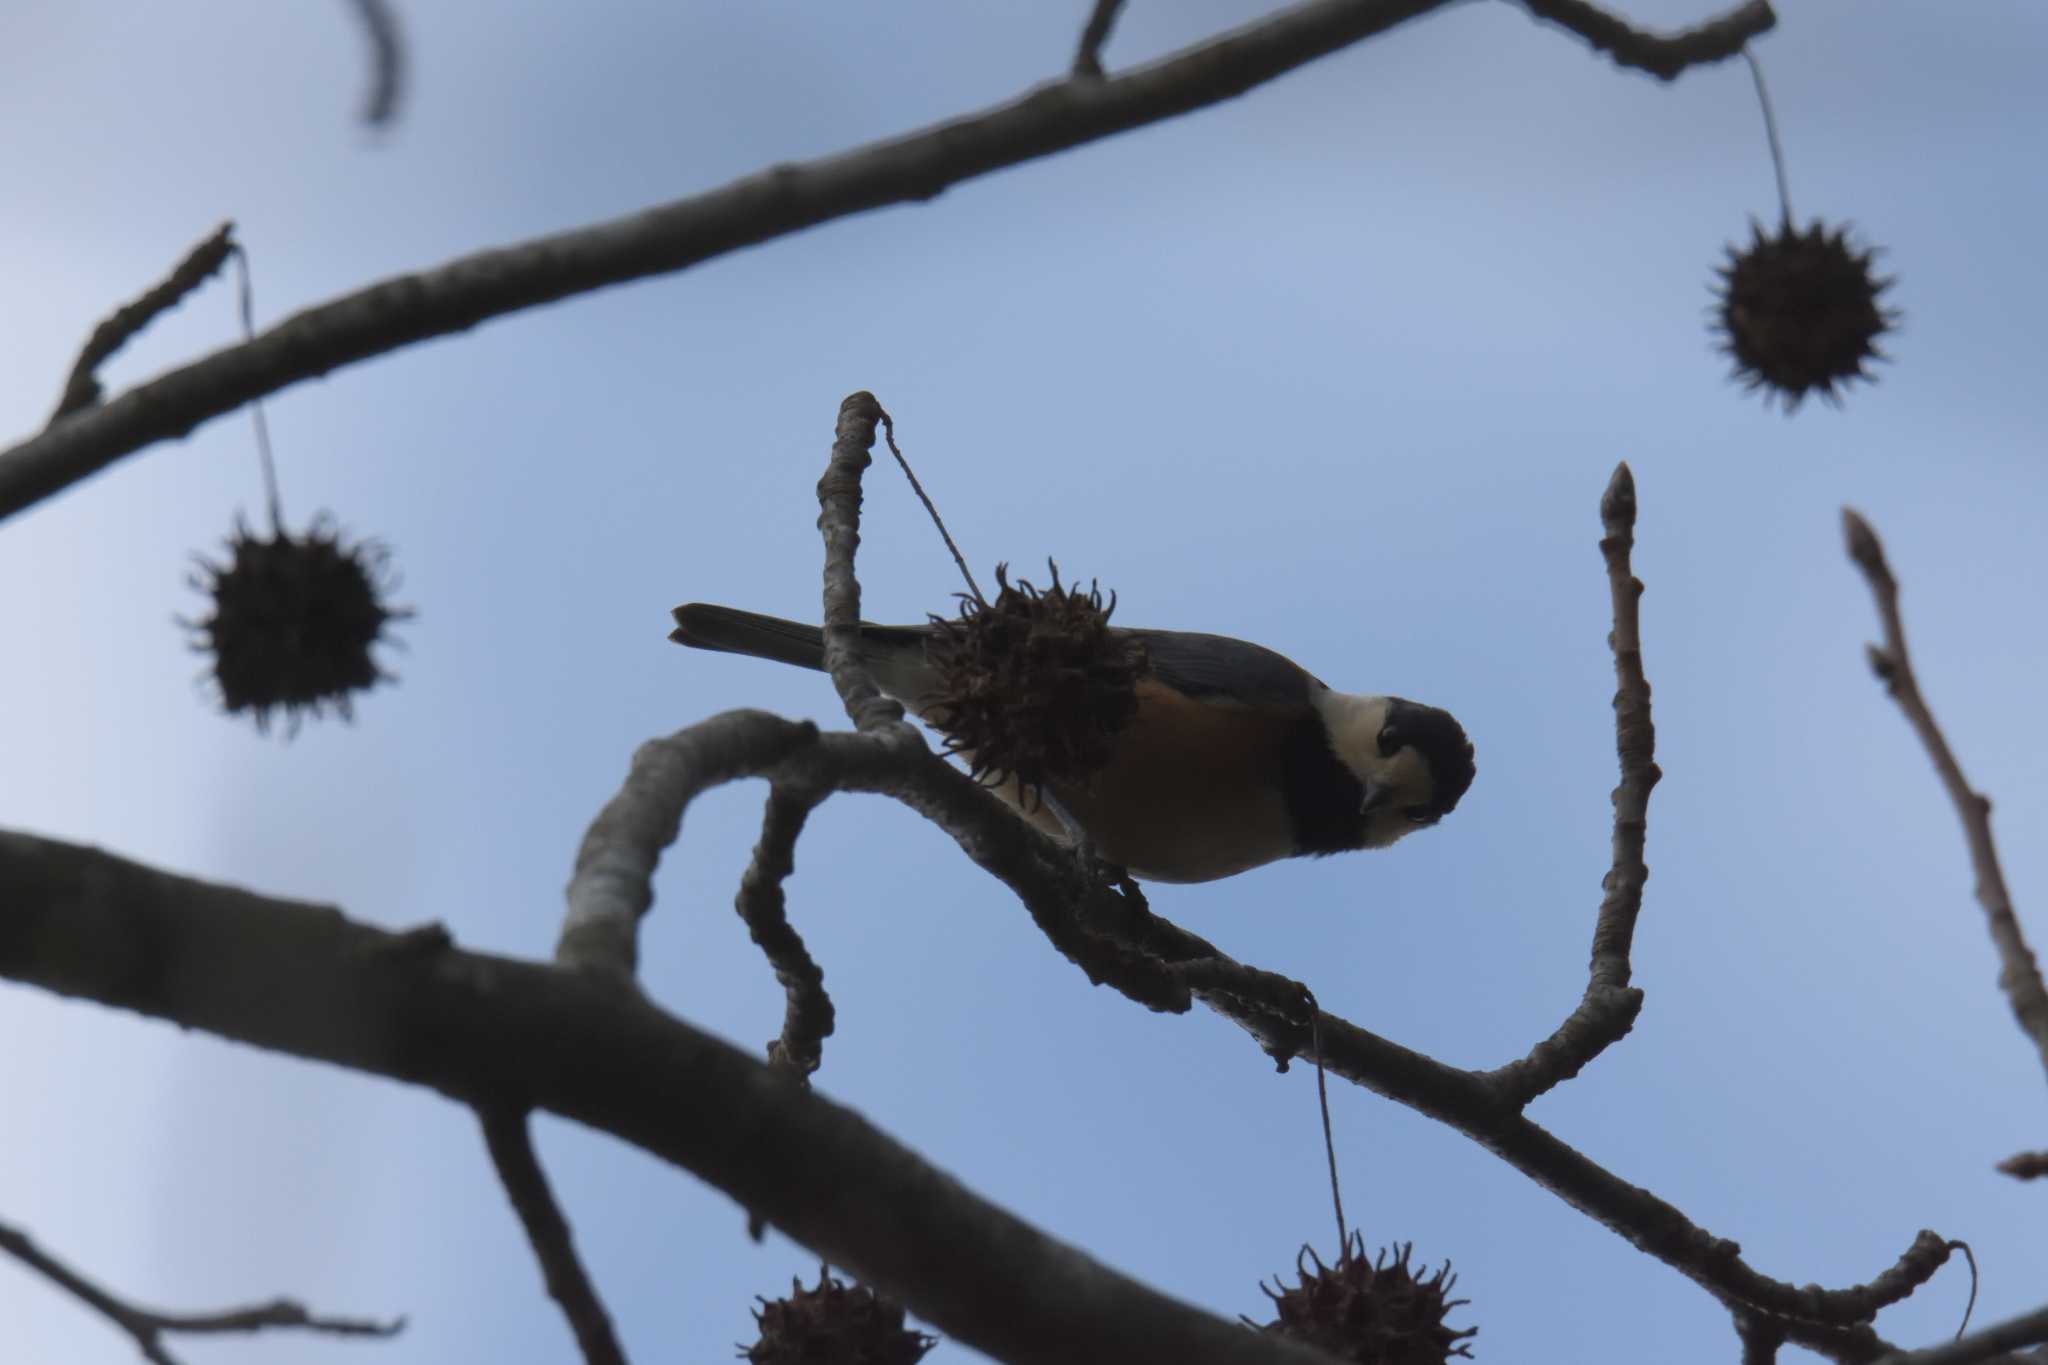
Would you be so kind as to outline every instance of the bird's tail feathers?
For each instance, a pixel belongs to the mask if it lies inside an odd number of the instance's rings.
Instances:
[[[694,648],[742,654],[818,670],[824,666],[822,629],[814,626],[719,605],[696,603],[675,607],[673,615],[677,624],[670,637],[673,641]]]

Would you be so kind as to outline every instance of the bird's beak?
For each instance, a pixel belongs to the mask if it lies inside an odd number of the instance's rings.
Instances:
[[[1365,792],[1360,809],[1360,815],[1369,815],[1388,804],[1393,799],[1393,787],[1389,784],[1368,781],[1365,785]]]

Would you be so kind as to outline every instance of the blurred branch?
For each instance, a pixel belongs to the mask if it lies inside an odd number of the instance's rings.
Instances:
[[[168,1334],[213,1335],[231,1333],[251,1333],[271,1328],[296,1329],[329,1335],[386,1338],[397,1335],[406,1326],[403,1317],[391,1323],[315,1316],[297,1302],[280,1299],[266,1304],[205,1314],[175,1314],[142,1309],[113,1296],[37,1247],[24,1231],[0,1223],[0,1250],[37,1272],[111,1321],[132,1338],[141,1354],[154,1365],[178,1365],[161,1339]]]
[[[1737,1310],[1733,1316],[1741,1348],[1740,1365],[1777,1365],[1779,1348],[1785,1343],[1783,1328],[1771,1320],[1745,1310]]]
[[[810,813],[823,798],[823,791],[777,784],[771,788],[764,809],[761,835],[740,884],[735,904],[755,944],[762,949],[786,997],[784,1021],[780,1036],[767,1046],[769,1061],[788,1067],[797,1077],[806,1078],[820,1066],[822,1040],[834,1030],[834,1007],[823,986],[823,973],[788,920],[782,882],[793,872],[795,846]]]
[[[1606,875],[1591,949],[1588,984],[1578,1006],[1549,1038],[1538,1043],[1525,1058],[1497,1069],[1488,1078],[1518,1107],[1576,1074],[1597,1055],[1628,1032],[1641,1008],[1643,992],[1630,986],[1632,939],[1649,870],[1644,861],[1649,796],[1662,774],[1654,760],[1655,734],[1651,711],[1651,690],[1644,671],[1639,632],[1639,604],[1644,585],[1632,574],[1631,557],[1637,502],[1632,473],[1625,461],[1618,465],[1600,502],[1603,537],[1600,544],[1609,579],[1613,625],[1609,637],[1618,685],[1613,701],[1620,780],[1613,793],[1612,863]]]
[[[532,1144],[527,1110],[485,1103],[476,1108],[492,1162],[539,1261],[547,1291],[563,1310],[587,1365],[626,1365],[626,1358],[616,1338],[611,1320],[575,1251],[571,1231],[554,1198]]]
[[[362,26],[371,48],[371,83],[362,114],[364,122],[373,127],[382,127],[394,119],[403,91],[405,72],[405,52],[396,16],[387,0],[348,0]]]
[[[2019,1358],[2007,1353],[2048,1342],[2048,1306],[2032,1312],[1936,1347],[1880,1357],[1879,1365],[1983,1365],[1988,1362],[2016,1364],[2039,1359],[2045,1354],[2037,1350]]]
[[[1996,1168],[2003,1173],[2025,1181],[2048,1177],[2048,1151],[2020,1152],[1999,1163]]]
[[[1991,937],[2002,962],[1999,983],[2007,995],[2015,1018],[2048,1069],[2048,995],[2036,959],[2024,940],[2004,879],[1990,827],[1990,799],[1972,790],[1921,693],[1906,643],[1898,601],[1898,588],[1875,532],[1855,511],[1844,508],[1843,521],[1848,553],[1862,572],[1874,596],[1886,640],[1882,646],[1868,646],[1869,663],[1924,745],[1960,818],[1976,878],[1975,895],[1986,913]]]
[[[819,159],[773,166],[716,189],[600,223],[466,256],[434,269],[387,279],[288,318],[256,338],[160,376],[0,453],[0,518],[5,518],[157,441],[175,438],[254,399],[353,363],[508,314],[611,285],[681,270],[735,250],[884,205],[928,200],[963,181],[1225,101],[1302,66],[1440,7],[1447,0],[1302,0],[1286,9],[1110,78],[1072,76],[1042,85],[1000,106]],[[1719,22],[1732,35],[1760,32],[1774,21],[1767,7],[1751,2]]]
[[[1101,51],[1111,34],[1125,0],[1094,0],[1089,17],[1080,38],[1071,71],[1073,76],[1100,79],[1104,74],[1100,59]]]
[[[846,1109],[724,1042],[665,1013],[612,976],[461,951],[436,932],[394,934],[349,920],[333,909],[178,877],[80,845],[0,831],[0,976],[201,1029],[223,1037],[429,1087],[470,1106],[539,1107],[616,1136],[705,1179],[798,1241],[966,1344],[1002,1361],[1050,1365],[1126,1365],[1137,1358],[1220,1365],[1318,1365],[1326,1358],[1187,1306],[1101,1265],[982,1198]]]
[[[50,420],[51,424],[98,403],[102,392],[96,376],[97,369],[158,316],[174,307],[207,280],[219,272],[233,250],[233,222],[227,222],[189,251],[166,279],[133,302],[116,311],[96,327],[73,366],[64,391]]]
[[[1749,0],[1701,25],[1668,36],[1634,28],[1624,20],[1584,0],[1520,0],[1534,16],[1570,30],[1623,67],[1639,69],[1669,82],[1692,66],[1713,63],[1739,55],[1748,40],[1775,27],[1776,17],[1766,0]]]

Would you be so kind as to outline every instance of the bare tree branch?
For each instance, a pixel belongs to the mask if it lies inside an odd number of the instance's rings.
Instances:
[[[597,816],[580,845],[567,893],[568,909],[554,956],[563,965],[632,976],[637,962],[637,922],[653,901],[651,878],[661,850],[678,836],[685,807],[703,790],[758,773],[817,738],[816,727],[757,711],[735,711],[693,727],[689,746],[653,740],[636,751],[626,783]]]
[[[0,1223],[0,1249],[100,1313],[132,1338],[141,1354],[154,1365],[178,1365],[161,1339],[168,1334],[214,1335],[232,1333],[251,1333],[271,1328],[298,1329],[329,1335],[385,1338],[397,1335],[406,1326],[403,1317],[391,1323],[316,1316],[294,1301],[280,1299],[264,1304],[203,1314],[168,1313],[140,1308],[112,1295],[36,1246],[25,1231]]]
[[[468,256],[432,270],[395,277],[289,317],[254,340],[167,373],[0,453],[0,519],[158,441],[174,438],[253,399],[352,363],[497,317],[617,283],[667,273],[823,222],[890,204],[928,200],[959,182],[1226,100],[1301,66],[1437,8],[1446,0],[1304,0],[1275,14],[1110,79],[1072,78],[1051,82],[995,108],[813,161],[776,166],[717,189],[614,220]],[[1747,37],[1775,22],[1767,7],[1750,1],[1720,23]]]
[[[513,1107],[485,1104],[476,1109],[491,1159],[540,1264],[547,1291],[563,1310],[587,1365],[626,1365],[626,1357],[616,1338],[609,1315],[575,1251],[572,1233],[556,1202],[532,1144],[527,1111]]]
[[[1641,1008],[1643,992],[1630,986],[1632,938],[1648,874],[1644,859],[1649,795],[1662,775],[1654,760],[1655,734],[1651,711],[1651,690],[1644,671],[1639,630],[1639,603],[1644,584],[1632,574],[1631,557],[1637,502],[1632,473],[1625,461],[1617,466],[1599,505],[1604,535],[1599,545],[1608,571],[1613,625],[1609,638],[1617,679],[1614,705],[1620,782],[1613,792],[1612,864],[1606,875],[1591,949],[1588,984],[1579,1004],[1550,1037],[1538,1043],[1525,1058],[1495,1070],[1489,1077],[1514,1104],[1522,1105],[1577,1073],[1599,1053],[1628,1032]]]
[[[1990,826],[1990,799],[1972,790],[1919,689],[1904,634],[1898,602],[1898,588],[1876,534],[1858,514],[1845,507],[1843,521],[1848,552],[1862,572],[1874,595],[1886,643],[1867,647],[1870,664],[1924,745],[1961,820],[1976,878],[1975,896],[1986,913],[1990,934],[2003,966],[1999,978],[2017,1021],[2048,1069],[2048,994],[2037,962],[2022,934],[2001,869]]]
[[[352,922],[330,907],[266,897],[165,873],[83,846],[0,831],[0,976],[267,1047],[429,1087],[466,1104],[544,1108],[632,1143],[721,1189],[814,1252],[906,1306],[947,1334],[1002,1361],[1050,1365],[1124,1365],[1141,1358],[1205,1365],[1325,1365],[1316,1352],[1253,1333],[1138,1284],[987,1202],[850,1111],[791,1081],[789,1075],[665,1013],[613,976],[460,951],[438,933],[393,934]]]
[[[233,222],[227,222],[189,251],[167,278],[133,302],[121,308],[98,325],[75,362],[59,402],[50,420],[51,424],[98,403],[102,393],[95,371],[158,316],[174,307],[207,280],[219,272],[233,250]]]
[[[773,785],[765,805],[761,835],[740,884],[735,904],[755,943],[761,948],[786,996],[785,1015],[780,1037],[767,1045],[769,1061],[788,1067],[796,1076],[808,1078],[821,1064],[822,1039],[832,1033],[836,1012],[823,986],[823,973],[788,920],[782,882],[793,872],[795,846],[810,813],[826,794],[822,790]]]
[[[2020,1365],[2021,1359],[2038,1359],[2042,1352],[2030,1352],[2026,1358],[2010,1357],[2008,1352],[2048,1342],[2048,1306],[1936,1347],[1881,1357],[1881,1365],[1983,1365],[1987,1362],[2010,1362]]]
[[[2020,1152],[1999,1163],[1996,1168],[2003,1173],[2025,1181],[2048,1177],[2048,1151]]]
[[[1607,53],[1620,66],[1640,69],[1668,82],[1693,66],[1721,61],[1738,55],[1749,39],[1773,28],[1777,19],[1766,0],[1750,0],[1702,25],[1668,36],[1640,30],[1586,0],[1520,0],[1534,16],[1575,32],[1597,51]]]
[[[394,118],[403,93],[405,77],[405,52],[396,15],[387,0],[348,0],[363,28],[371,49],[371,82],[362,113],[363,122],[373,127],[386,126]]]
[[[859,656],[861,590],[853,569],[858,548],[862,476],[869,465],[878,423],[888,416],[871,393],[859,390],[841,402],[829,463],[816,488],[820,511],[817,524],[825,542],[823,597],[824,664],[849,716],[862,733],[886,735],[895,742],[923,746],[922,736],[904,720],[903,705],[882,695]]]
[[[1737,1310],[1733,1316],[1741,1348],[1740,1365],[1777,1365],[1779,1348],[1785,1341],[1784,1329],[1773,1320],[1746,1310]]]
[[[1111,35],[1116,20],[1123,6],[1124,0],[1094,0],[1090,14],[1080,38],[1071,71],[1075,77],[1102,78],[1103,72],[1100,57],[1101,51]]]

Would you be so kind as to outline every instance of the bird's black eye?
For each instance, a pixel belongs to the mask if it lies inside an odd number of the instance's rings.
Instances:
[[[1403,809],[1402,814],[1411,824],[1422,825],[1433,823],[1433,818],[1428,808],[1420,805],[1411,805]]]
[[[1405,743],[1405,736],[1397,725],[1389,724],[1380,731],[1377,740],[1377,747],[1380,756],[1384,758],[1392,757]]]

